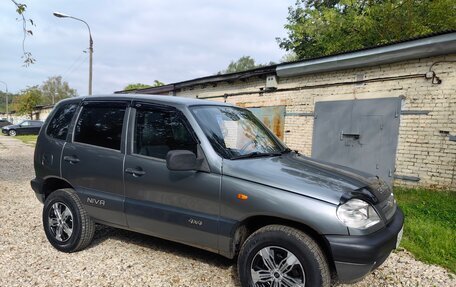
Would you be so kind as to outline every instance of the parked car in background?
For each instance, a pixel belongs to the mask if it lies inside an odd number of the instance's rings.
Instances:
[[[238,257],[238,271],[242,287],[285,286],[330,286],[332,273],[341,282],[355,282],[382,264],[401,239],[404,218],[390,187],[378,177],[348,168],[315,160],[289,149],[248,110],[222,103],[169,96],[131,95],[115,95],[68,99],[60,102],[49,116],[38,137],[34,156],[35,178],[30,183],[37,197],[44,205],[42,216],[44,231],[51,245],[62,252],[74,252],[82,249],[90,243],[94,234],[94,222],[143,233],[183,243],[218,253],[229,258]]]
[[[12,124],[2,127],[2,132],[3,134],[11,136],[31,134],[38,135],[41,128],[44,122],[35,120],[26,120],[17,125],[12,125]]]
[[[12,123],[5,119],[0,119],[0,127],[3,127],[8,125],[12,125]]]

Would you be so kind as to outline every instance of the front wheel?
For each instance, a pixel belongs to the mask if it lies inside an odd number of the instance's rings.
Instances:
[[[321,286],[325,287],[330,286],[330,272],[326,258],[319,246],[313,239],[303,232],[297,229],[285,226],[277,225],[272,225],[261,228],[251,235],[245,242],[240,251],[238,259],[238,271],[242,287],[298,287]]]
[[[94,223],[84,208],[79,198],[72,189],[61,189],[53,192],[49,195],[44,204],[43,213],[43,224],[46,236],[53,247],[64,252],[73,252],[78,251],[86,247],[91,241],[93,237],[95,228]]]
[[[17,134],[16,130],[11,130],[8,132],[9,136],[13,136],[13,137],[17,135]]]

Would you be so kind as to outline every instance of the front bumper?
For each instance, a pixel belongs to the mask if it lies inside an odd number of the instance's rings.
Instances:
[[[392,250],[396,248],[397,238],[403,226],[404,218],[402,211],[398,208],[391,222],[384,228],[371,234],[362,236],[351,236],[329,235],[325,237],[328,241],[335,265],[339,281],[346,283],[352,283],[360,280],[370,272],[382,264],[390,254]]]
[[[8,135],[9,130],[7,129],[2,129],[2,133],[5,135]]]

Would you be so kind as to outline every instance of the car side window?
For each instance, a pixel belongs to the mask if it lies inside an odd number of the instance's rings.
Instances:
[[[83,107],[75,126],[74,138],[74,142],[83,143],[101,147],[108,148],[120,151],[121,143],[123,122],[126,109],[126,104],[120,103],[89,103]]]
[[[196,154],[197,145],[195,140],[184,122],[183,115],[176,111],[172,110],[167,110],[140,108],[136,111],[134,143],[133,153],[156,158],[165,159],[169,150],[188,150]]]
[[[25,121],[20,124],[22,126],[30,126],[30,122],[29,121]]]
[[[68,128],[75,112],[77,107],[77,103],[68,103],[70,104],[63,105],[58,109],[49,123],[46,132],[47,135],[51,137],[56,139],[65,140],[67,136],[68,132]]]

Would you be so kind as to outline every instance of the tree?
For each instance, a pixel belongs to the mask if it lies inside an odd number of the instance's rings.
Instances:
[[[23,3],[20,3],[14,0],[11,0],[12,2],[16,7],[16,12],[19,16],[19,19],[22,23],[23,34],[22,47],[23,54],[21,58],[24,60],[24,64],[25,66],[29,66],[31,64],[35,63],[36,60],[32,56],[31,52],[27,51],[25,47],[25,43],[27,36],[32,36],[33,34],[32,30],[30,30],[28,25],[35,26],[35,22],[31,19],[27,19],[25,15],[26,9],[27,9],[27,5]]]
[[[29,115],[31,120],[33,117],[33,112],[36,106],[40,104],[42,99],[42,94],[38,87],[34,86],[23,91],[22,92],[20,96],[16,97],[15,98],[14,106],[16,111],[19,115]]]
[[[10,108],[14,98],[15,97],[18,95],[9,92],[8,94],[4,93],[6,92],[0,91],[0,113],[6,112],[6,95],[8,95],[8,105]]]
[[[256,67],[255,60],[249,56],[243,56],[236,61],[231,61],[226,70],[222,71],[222,73],[230,73],[239,72],[255,68]]]
[[[217,74],[224,74],[231,73],[240,72],[252,69],[269,65],[274,65],[275,63],[271,61],[267,64],[256,64],[254,59],[249,56],[242,56],[236,61],[231,61],[227,68],[224,70],[218,72]]]
[[[40,87],[42,94],[42,104],[53,104],[63,99],[75,96],[77,96],[77,90],[70,88],[68,82],[64,81],[61,76],[54,76],[48,78]]]
[[[155,87],[157,87],[165,85],[166,84],[158,80],[154,80],[154,82],[152,86]]]
[[[126,90],[134,90],[147,88],[152,87],[157,87],[165,85],[166,84],[158,80],[154,80],[154,81],[153,85],[143,84],[144,83],[129,84],[123,89]]]
[[[441,0],[437,1],[429,0],[297,0],[295,6],[289,8],[288,23],[284,26],[289,35],[285,38],[277,38],[280,48],[296,53],[299,59],[308,58],[379,45],[440,31],[456,29],[456,5],[454,0]]]

